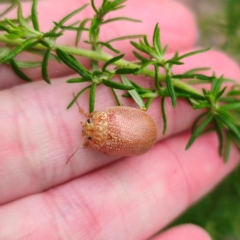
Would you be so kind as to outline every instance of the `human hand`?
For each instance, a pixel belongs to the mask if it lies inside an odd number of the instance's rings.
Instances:
[[[66,66],[51,63],[50,74],[53,78],[51,86],[42,81],[21,85],[19,80],[6,65],[1,65],[1,88],[6,90],[0,92],[0,126],[1,130],[0,161],[0,239],[147,239],[170,222],[211,189],[236,166],[239,155],[236,149],[232,148],[229,162],[225,165],[217,152],[217,140],[215,134],[208,134],[199,138],[187,152],[185,147],[190,135],[188,131],[197,114],[184,101],[178,100],[177,110],[172,108],[170,101],[167,102],[168,129],[166,136],[162,136],[162,123],[159,102],[155,101],[148,110],[158,126],[158,142],[148,153],[135,157],[110,157],[90,149],[80,149],[66,166],[66,162],[81,140],[81,118],[76,107],[66,112],[66,106],[71,100],[73,91],[76,91],[76,85],[69,85],[65,83],[71,72]],[[123,15],[143,20],[143,24],[127,23],[128,29],[125,24],[115,23],[108,27],[103,38],[107,39],[124,34],[148,33],[150,39],[156,22],[160,23],[163,45],[169,44],[169,53],[188,51],[193,48],[197,37],[196,27],[191,13],[179,4],[169,0],[141,2],[129,0]],[[225,55],[215,50],[185,60],[186,64],[174,69],[177,74],[196,67],[210,67],[219,74],[239,80],[240,74],[238,66]],[[49,22],[56,21],[79,6],[79,1],[73,0],[66,5],[66,1],[55,0],[39,2],[39,12],[41,27],[45,30],[50,28]],[[200,228],[190,225],[184,225],[170,229],[155,238],[164,240],[185,239],[209,239],[208,235]],[[103,110],[116,104],[108,89],[100,88],[95,110]],[[122,42],[116,47],[127,53],[128,60],[132,59],[130,43]],[[74,44],[74,35],[70,32],[62,40],[61,44]],[[41,76],[38,70],[28,70],[27,74],[38,80]],[[86,109],[88,105],[87,96],[82,95],[80,105]],[[149,86],[149,80],[137,77],[141,85]],[[129,100],[125,100],[125,105],[136,106]],[[24,3],[28,9],[29,3]],[[31,57],[23,55],[24,59]]]

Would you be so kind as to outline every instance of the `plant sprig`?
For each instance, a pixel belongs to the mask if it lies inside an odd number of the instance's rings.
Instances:
[[[120,16],[113,18],[108,18],[108,14],[124,7],[125,0],[103,0],[101,5],[97,8],[93,0],[70,13],[58,22],[54,22],[55,26],[48,33],[40,30],[37,12],[37,0],[32,1],[31,17],[24,18],[20,1],[10,1],[9,6],[4,12],[0,13],[0,18],[17,6],[17,19],[0,19],[0,42],[7,44],[0,49],[0,63],[10,65],[15,73],[22,79],[28,82],[33,81],[24,72],[25,68],[41,67],[42,77],[47,83],[51,83],[48,71],[50,60],[65,64],[80,76],[66,80],[70,84],[79,84],[79,91],[67,108],[69,109],[85,91],[89,91],[89,112],[93,112],[95,108],[96,91],[100,84],[111,89],[117,105],[122,105],[121,99],[117,94],[116,89],[125,91],[122,97],[132,98],[141,109],[148,109],[154,99],[160,99],[159,103],[164,124],[163,135],[167,130],[168,121],[165,107],[166,99],[170,98],[174,109],[179,98],[185,99],[194,109],[204,109],[203,113],[196,119],[192,127],[192,134],[186,147],[187,150],[200,135],[210,131],[215,131],[219,141],[219,154],[227,161],[232,141],[240,148],[240,124],[239,120],[240,105],[239,101],[240,91],[240,86],[233,81],[221,76],[217,77],[215,73],[209,76],[202,73],[209,68],[192,69],[182,74],[174,74],[172,70],[175,65],[182,65],[185,58],[208,51],[209,48],[199,50],[180,55],[176,53],[169,59],[165,57],[168,46],[162,46],[160,29],[157,23],[154,29],[151,41],[143,34],[129,35],[101,41],[99,35],[103,25],[118,21],[142,22],[127,16]],[[126,61],[122,52],[114,47],[113,42],[129,40],[133,48],[133,53],[136,58],[135,63]],[[57,39],[64,35],[65,31],[76,31],[75,47],[62,46],[55,43]],[[27,51],[43,57],[41,62],[22,62],[15,59],[19,54]],[[151,77],[154,81],[154,87],[145,88],[134,82],[131,77],[141,75]],[[83,18],[79,17],[78,21],[70,23],[71,19],[88,7],[92,7],[94,14],[91,18]],[[81,56],[89,59],[91,68],[87,69],[74,57]],[[193,87],[193,85],[202,83],[210,85],[210,90],[203,89],[201,93]],[[91,45],[91,51],[76,47],[80,43],[86,43]],[[88,39],[81,40],[83,31],[88,32]],[[112,51],[114,55],[110,55],[103,51],[104,47]],[[226,81],[233,87],[227,88],[222,86]],[[88,82],[87,86],[80,88],[82,82]],[[115,80],[120,76],[119,81]]]

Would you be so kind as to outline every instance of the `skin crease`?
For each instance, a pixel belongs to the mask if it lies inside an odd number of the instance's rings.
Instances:
[[[107,156],[100,152],[87,149],[80,149],[66,166],[66,161],[81,141],[81,118],[76,107],[66,111],[66,107],[72,98],[72,92],[76,91],[76,85],[66,85],[66,75],[71,72],[66,66],[50,67],[54,78],[50,86],[40,80],[30,84],[24,84],[4,65],[0,65],[2,89],[15,86],[0,92],[0,126],[1,130],[0,141],[0,239],[132,239],[147,239],[164,227],[210,190],[238,165],[239,152],[233,147],[228,164],[223,164],[217,153],[217,138],[213,133],[200,137],[188,151],[184,150],[190,135],[188,130],[198,113],[194,111],[183,101],[178,101],[177,109],[173,110],[169,101],[167,101],[168,129],[166,137],[161,135],[162,126],[160,109],[158,100],[153,103],[148,112],[158,126],[158,141],[149,153],[136,157],[117,158]],[[133,35],[141,32],[148,33],[149,39],[157,21],[161,24],[163,42],[169,44],[169,56],[176,50],[183,52],[193,50],[197,37],[193,15],[187,9],[175,2],[168,0],[139,1],[136,7],[136,1],[130,0],[127,4],[129,8],[124,15],[142,19],[144,24],[130,30]],[[209,66],[219,74],[239,80],[240,76],[239,67],[225,54],[215,51],[211,51],[185,60],[186,64],[175,68],[175,73],[182,73],[191,68]],[[79,6],[79,1],[59,1],[41,1],[38,10],[43,29],[49,29],[48,20],[57,21],[68,12]],[[194,239],[209,240],[210,238],[205,231],[191,225],[182,225],[166,231],[159,235],[156,239]],[[108,89],[100,87],[97,91],[97,110],[103,110],[115,103]],[[101,37],[105,40],[126,31],[124,24],[115,24]],[[131,49],[128,43],[121,42],[118,47],[128,53],[127,57],[131,59]],[[87,93],[81,97],[80,105],[86,109],[88,108]],[[149,87],[149,79],[137,77],[138,84]],[[26,71],[37,80],[40,76],[40,70]],[[66,37],[61,40],[61,44],[71,44],[73,39]],[[131,101],[125,100],[123,105],[135,107]],[[26,10],[29,3],[23,3]],[[42,10],[48,10],[43,17]],[[23,54],[20,58],[30,58]]]

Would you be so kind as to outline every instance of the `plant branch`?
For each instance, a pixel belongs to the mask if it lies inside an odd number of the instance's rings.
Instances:
[[[89,58],[90,59],[99,61],[106,62],[113,58],[113,56],[109,54],[102,52],[98,52],[90,50],[88,50],[80,48],[65,46],[59,45],[55,45],[54,48],[59,48],[66,52],[66,53]],[[185,83],[180,81],[177,79],[172,79],[172,82],[174,86],[196,94],[201,95],[201,93],[194,88]],[[122,59],[119,60],[113,63],[116,66],[120,68],[124,68],[135,69],[140,67],[136,64]],[[20,46],[24,41],[25,40],[17,39],[9,39],[5,37],[6,36],[0,34],[0,41],[12,46]],[[141,71],[141,75],[142,75],[153,78],[155,77],[155,71],[146,68]],[[47,48],[41,44],[37,44],[37,45],[33,47],[33,49],[46,50],[47,50]],[[161,74],[160,73],[158,77],[159,81],[165,81],[165,75]]]

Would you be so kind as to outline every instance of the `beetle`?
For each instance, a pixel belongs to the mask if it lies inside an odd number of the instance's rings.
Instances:
[[[93,149],[101,151],[108,155],[127,156],[141,155],[151,149],[156,141],[157,137],[157,128],[155,123],[153,119],[148,115],[146,111],[130,107],[120,106],[109,107],[104,111],[98,111],[88,114],[83,111],[78,104],[79,112],[84,115],[88,118],[86,122],[81,122],[82,126],[82,133],[83,137],[86,141],[84,147],[89,147]]]
[[[79,105],[77,101],[76,102],[80,113],[88,118],[85,122],[81,122],[82,126],[82,135],[85,140],[84,146],[85,148],[89,147],[93,149],[101,151],[108,155],[125,156],[132,156],[144,154],[152,148],[156,141],[157,137],[157,128],[153,119],[149,116],[145,110],[122,106],[107,107],[105,111],[97,111],[89,114],[84,112],[84,111]],[[68,158],[67,163],[76,152],[78,149]]]

